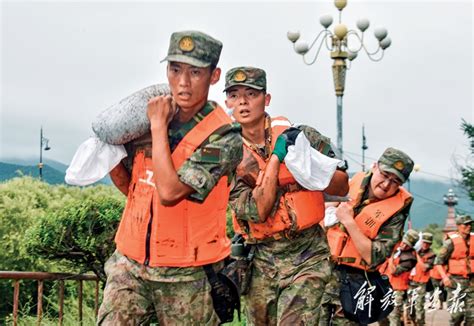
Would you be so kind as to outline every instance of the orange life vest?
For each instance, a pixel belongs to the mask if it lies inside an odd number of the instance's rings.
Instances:
[[[278,178],[280,186],[294,187],[295,191],[286,191],[281,197],[276,212],[261,223],[246,222],[247,226],[243,226],[241,221],[237,220],[235,214],[233,214],[233,222],[235,231],[242,234],[248,240],[252,242],[257,242],[271,237],[278,239],[284,236],[286,232],[297,232],[308,228],[320,222],[324,217],[324,199],[322,191],[312,191],[306,190],[299,186],[294,178],[288,170],[285,164],[281,163],[280,165]],[[284,130],[288,129],[291,125],[287,119],[283,117],[277,117],[272,119],[272,141],[271,148],[273,149],[277,138]],[[257,160],[261,174],[265,169],[267,162],[244,143],[244,158],[241,162],[245,162],[245,155],[252,155]]]
[[[424,256],[419,256],[421,255],[417,254],[417,263],[414,269],[410,274],[410,280],[420,283],[427,283],[430,277],[430,270],[432,269],[424,271],[423,269],[427,261],[435,255],[432,251],[427,252]]]
[[[459,275],[468,278],[470,273],[474,273],[474,233],[470,233],[470,244],[468,249],[466,242],[460,234],[456,232],[448,234],[454,245],[454,249],[448,262],[448,270],[450,274],[455,275]]]
[[[429,272],[430,277],[437,280],[441,280],[442,278],[442,277],[439,272],[436,266],[434,266]]]
[[[184,199],[174,206],[168,207],[161,205],[158,192],[153,181],[153,168],[151,155],[144,150],[138,150],[135,155],[127,202],[115,239],[118,251],[124,255],[140,263],[151,266],[182,267],[200,266],[222,260],[230,254],[230,241],[226,235],[226,210],[230,188],[227,181],[227,177],[222,177],[202,204]],[[217,107],[184,136],[172,154],[172,160],[176,171],[212,133],[220,127],[226,124],[230,124],[231,120],[221,108]]]
[[[377,235],[380,228],[386,221],[406,207],[412,201],[412,197],[403,187],[399,187],[399,191],[393,196],[383,200],[371,203],[364,207],[354,219],[362,233],[370,239],[374,239]],[[327,235],[332,257],[337,263],[346,265],[365,270],[368,270],[367,265],[357,250],[353,241],[347,233],[343,230],[338,223],[328,229]],[[362,181],[366,175],[364,172],[359,172],[352,177],[349,184],[350,187],[349,191],[350,203],[355,206],[360,202],[360,197],[364,194],[360,193]]]
[[[400,261],[400,256],[394,259],[392,255],[383,265],[379,270],[380,273],[388,276],[390,284],[391,284],[393,289],[399,291],[404,291],[409,288],[409,284],[410,270],[402,273],[398,275],[393,275],[391,270],[390,265],[397,266]]]

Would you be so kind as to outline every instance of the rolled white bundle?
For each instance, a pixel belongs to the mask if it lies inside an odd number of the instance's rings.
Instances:
[[[147,105],[149,100],[157,96],[170,94],[170,92],[168,84],[157,84],[145,88],[130,95],[119,102],[111,106],[99,114],[96,119],[92,124],[92,128],[98,138],[105,143],[116,145],[123,145],[146,134],[150,129],[150,123],[147,114]]]

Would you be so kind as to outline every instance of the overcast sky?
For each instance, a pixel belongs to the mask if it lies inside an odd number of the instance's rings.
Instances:
[[[166,82],[165,65],[158,62],[166,55],[170,33],[178,30],[197,29],[205,32],[224,42],[220,65],[224,72],[237,65],[254,65],[266,70],[272,100],[268,112],[272,115],[286,115],[292,122],[310,124],[336,142],[336,99],[334,93],[329,52],[323,48],[315,64],[307,67],[285,36],[288,30],[300,31],[304,40],[311,41],[322,28],[319,24],[319,17],[326,12],[338,17],[332,0],[298,2],[222,2],[91,2],[29,2],[3,1],[1,7],[1,125],[0,158],[39,156],[39,134],[41,124],[52,149],[43,156],[68,164],[79,144],[92,135],[91,123],[99,112],[135,91],[152,84]],[[374,27],[385,25],[393,42],[381,62],[372,62],[362,51],[347,74],[344,101],[344,149],[352,171],[360,170],[361,152],[361,128],[364,123],[369,149],[365,152],[368,158],[378,158],[386,147],[391,146],[405,150],[422,167],[420,172],[450,177],[454,175],[453,156],[467,157],[469,144],[460,129],[461,118],[473,123],[473,68],[472,59],[473,33],[472,29],[473,5],[470,1],[349,1],[341,18],[352,30],[359,18],[366,17],[372,22],[365,39],[370,50],[375,49]],[[210,97],[224,105],[224,77],[212,90]]]

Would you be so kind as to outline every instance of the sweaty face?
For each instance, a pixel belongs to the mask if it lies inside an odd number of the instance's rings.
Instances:
[[[196,113],[204,106],[207,101],[210,85],[214,84],[219,80],[220,74],[220,69],[216,68],[212,72],[210,67],[202,68],[192,66],[188,64],[176,62],[169,62],[167,69],[167,77],[174,100],[179,106],[181,113],[194,115]]]
[[[381,200],[388,198],[392,196],[397,192],[399,187],[402,183],[398,177],[391,173],[382,171],[377,164],[373,170],[373,174],[370,183],[370,191],[373,196],[378,199]]]
[[[270,99],[270,94],[266,94],[264,91],[258,90],[245,86],[234,86],[227,91],[226,96],[226,103],[227,107],[233,109],[233,115],[236,121],[240,123],[243,126],[255,124],[263,120],[265,115],[265,106],[268,106]]]

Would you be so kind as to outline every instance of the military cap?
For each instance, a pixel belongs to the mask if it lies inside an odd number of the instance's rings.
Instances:
[[[456,217],[455,221],[457,225],[464,224],[470,224],[474,222],[471,217],[470,215],[461,215],[457,217]]]
[[[431,244],[433,240],[433,234],[428,232],[423,232],[422,235],[422,241],[426,243],[430,243]]]
[[[413,247],[419,239],[419,236],[418,232],[413,229],[409,229],[404,235],[402,241],[403,242],[411,247]]]
[[[222,48],[222,43],[210,36],[200,31],[183,31],[179,32],[174,32],[171,36],[167,57],[161,61],[171,61],[189,64],[193,66],[200,67],[217,66]]]
[[[266,90],[267,87],[266,82],[266,74],[264,70],[259,68],[251,67],[236,67],[229,70],[226,74],[225,83],[225,87],[224,92],[230,88],[234,86],[245,86],[259,90]]]
[[[397,149],[389,147],[384,152],[379,159],[378,162],[379,167],[382,171],[391,173],[395,175],[404,183],[408,178],[410,174],[413,169],[414,163],[412,159],[408,155],[401,151]]]

